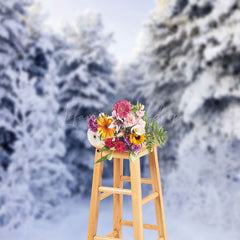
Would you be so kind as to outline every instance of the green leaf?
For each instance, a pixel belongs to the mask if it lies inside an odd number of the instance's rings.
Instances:
[[[158,129],[160,130],[155,131],[154,134],[156,143],[157,143],[161,148],[164,143],[166,139],[166,136],[165,136],[167,132],[166,130],[165,132],[162,126]]]
[[[150,126],[153,130],[154,120],[153,118],[150,124]]]
[[[130,162],[134,162],[137,156],[137,153],[133,152],[134,151],[129,151],[129,158]]]
[[[135,115],[138,110],[138,107],[136,106],[134,106],[131,110]]]
[[[111,160],[113,155],[113,152],[107,155],[107,160]]]
[[[101,152],[106,150],[110,150],[111,149],[106,146],[103,146],[100,151]]]
[[[110,156],[112,157],[112,152],[104,156],[95,162],[95,164],[103,161],[107,160],[111,160]],[[109,158],[110,158],[110,159],[109,159]]]
[[[161,146],[161,141],[159,136],[155,136],[156,143],[160,146]]]
[[[157,133],[157,123],[154,123],[153,128],[154,133]]]
[[[144,116],[142,118],[146,123],[145,128],[146,133],[147,132],[149,128],[148,118],[147,111],[145,111]]]

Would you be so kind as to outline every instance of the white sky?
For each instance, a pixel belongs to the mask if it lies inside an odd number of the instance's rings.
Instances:
[[[120,61],[129,61],[133,55],[133,51],[136,46],[136,41],[141,28],[142,23],[146,20],[150,11],[155,8],[156,4],[155,0],[40,0],[42,7],[43,5],[43,10],[49,13],[49,17],[45,22],[52,27],[57,31],[61,25],[63,21],[73,22],[77,15],[87,9],[92,9],[101,13],[105,27],[107,31],[113,32],[115,40],[115,43],[112,45],[110,50],[113,52]]]

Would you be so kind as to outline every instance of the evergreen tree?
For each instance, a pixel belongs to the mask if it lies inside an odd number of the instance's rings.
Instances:
[[[97,113],[105,108],[114,97],[115,92],[114,75],[113,68],[115,63],[112,56],[107,49],[111,41],[111,35],[105,34],[101,18],[99,14],[92,12],[86,12],[78,18],[75,28],[70,26],[65,26],[64,31],[65,37],[68,41],[66,45],[62,45],[62,49],[59,52],[58,59],[61,59],[60,64],[60,70],[59,74],[62,81],[60,84],[60,99],[62,106],[62,112],[66,118],[66,137],[67,153],[66,160],[69,164],[70,168],[78,180],[78,186],[74,187],[76,191],[82,192],[86,190],[89,191],[89,187],[86,183],[86,179],[90,180],[90,176],[89,172],[92,168],[92,162],[90,161],[89,150],[90,145],[87,140],[87,120],[90,114]]]
[[[11,155],[13,152],[13,146],[15,139],[15,135],[13,130],[14,122],[12,115],[14,111],[14,104],[12,101],[11,77],[6,69],[10,65],[16,69],[20,66],[21,60],[25,58],[26,54],[26,47],[28,43],[29,33],[26,24],[26,18],[27,16],[26,7],[31,4],[31,0],[10,0],[8,1],[0,0],[0,70],[0,138],[0,183],[2,180],[2,176],[6,174],[7,169],[11,160]]]
[[[239,87],[240,89],[239,73],[240,65],[239,58],[240,54],[238,33],[240,6],[237,0],[225,1],[221,0],[211,1],[207,0],[197,1],[185,1],[177,0],[172,2],[168,16],[163,17],[159,14],[159,10],[154,11],[145,27],[146,44],[142,47],[141,57],[145,60],[141,63],[146,67],[142,93],[146,98],[149,105],[149,110],[155,115],[161,116],[159,120],[168,130],[168,141],[162,153],[164,159],[178,159],[178,170],[168,180],[167,203],[176,206],[176,210],[184,210],[188,213],[211,222],[239,228],[240,218],[235,212],[239,212],[239,207],[235,203],[240,200],[236,189],[239,188],[239,166],[238,155],[240,144],[239,123],[238,119],[240,107],[239,103],[240,97]],[[176,121],[172,121],[175,115],[182,117]]]
[[[139,91],[139,82],[142,82],[144,75],[142,70],[141,65],[138,60],[138,59],[130,63],[122,63],[117,66],[116,70],[118,81],[117,87],[118,91],[118,100],[125,99],[135,103],[138,101],[144,104],[145,100],[142,96],[141,91]]]
[[[12,78],[12,87],[14,94],[13,100],[14,102],[15,131],[17,139],[14,145],[14,152],[12,156],[12,162],[5,178],[1,185],[3,191],[1,196],[0,215],[1,224],[10,227],[16,227],[23,221],[29,218],[51,217],[51,208],[59,204],[62,200],[70,194],[67,186],[72,180],[72,176],[67,170],[61,159],[65,155],[64,136],[64,130],[59,121],[58,114],[59,106],[56,100],[56,96],[58,89],[54,81],[55,74],[54,67],[51,67],[51,74],[48,75],[45,80],[46,85],[44,89],[45,96],[44,100],[36,94],[35,85],[35,78],[29,81],[28,74],[23,71],[17,72],[10,69],[8,71]]]
[[[45,75],[49,72],[49,65],[55,64],[55,53],[54,38],[58,38],[54,34],[49,32],[45,26],[45,21],[46,15],[43,11],[42,6],[39,1],[28,8],[28,12],[27,25],[29,29],[29,43],[27,49],[28,55],[23,63],[23,67],[29,74],[30,78],[35,77],[37,78],[36,87],[37,91],[39,95],[43,95],[43,87],[45,79]]]
[[[28,42],[28,38],[29,34],[28,30],[26,26],[26,20],[27,16],[26,7],[30,6],[32,2],[31,0],[11,0],[7,1],[1,0],[0,3],[0,23],[1,21],[0,30],[0,71],[4,67],[10,64],[17,64],[18,60],[24,58],[25,54],[25,48]]]

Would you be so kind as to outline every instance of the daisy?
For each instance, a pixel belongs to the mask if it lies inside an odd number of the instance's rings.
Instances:
[[[88,139],[91,144],[91,145],[96,146],[103,144],[103,141],[100,140],[100,133],[98,132],[94,132],[89,129],[87,133],[87,135]]]
[[[109,117],[105,115],[103,116],[97,120],[98,126],[99,124],[98,130],[100,133],[102,137],[102,138],[106,139],[104,138],[112,138],[114,134],[115,130],[115,126],[114,128],[110,128],[110,126],[113,121],[113,119],[109,118],[107,118]]]

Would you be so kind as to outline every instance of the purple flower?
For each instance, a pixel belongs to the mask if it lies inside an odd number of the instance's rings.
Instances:
[[[125,138],[125,141],[126,145],[130,146],[131,144],[130,140],[130,136],[128,134]]]
[[[141,145],[134,145],[133,143],[132,148],[132,150],[135,152],[139,152],[141,147]]]
[[[88,125],[89,129],[93,132],[97,132],[97,130],[99,126],[96,120],[96,116],[92,115],[88,120]]]
[[[129,146],[125,145],[125,149],[124,152],[129,152]]]

